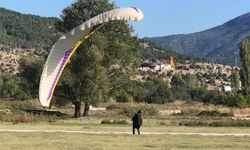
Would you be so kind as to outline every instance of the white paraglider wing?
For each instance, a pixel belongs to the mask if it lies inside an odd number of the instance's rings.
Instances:
[[[40,81],[39,90],[39,99],[42,106],[49,107],[52,96],[57,83],[66,64],[80,44],[92,34],[104,23],[114,20],[131,20],[138,21],[142,19],[143,15],[142,11],[137,8],[118,8],[120,9],[115,9],[105,12],[90,19],[75,28],[71,31],[61,37],[53,46],[48,57],[44,66]]]

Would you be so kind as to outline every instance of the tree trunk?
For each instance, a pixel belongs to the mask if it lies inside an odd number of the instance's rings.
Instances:
[[[75,111],[74,116],[75,118],[79,118],[81,115],[81,102],[77,101],[75,101],[76,102],[73,102],[74,107],[75,105]]]
[[[83,116],[85,117],[89,117],[90,115],[90,104],[86,103],[85,102],[84,112]]]

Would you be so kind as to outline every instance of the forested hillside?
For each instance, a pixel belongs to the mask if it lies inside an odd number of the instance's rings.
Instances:
[[[10,47],[33,48],[46,48],[51,46],[53,39],[57,38],[56,33],[56,31],[54,25],[54,24],[57,19],[58,18],[47,17],[43,17],[32,15],[27,15],[19,13],[14,11],[8,10],[4,8],[0,8],[0,44],[7,45]]]
[[[140,57],[142,61],[147,60],[149,60],[153,62],[156,61],[166,61],[167,58],[168,60],[170,56],[172,56],[176,62],[183,63],[187,62],[185,61],[198,62],[210,62],[210,61],[204,58],[201,58],[186,54],[182,54],[175,51],[171,49],[166,48],[158,44],[150,42],[147,42],[143,40],[141,40],[141,44],[142,46],[138,51],[139,57]]]

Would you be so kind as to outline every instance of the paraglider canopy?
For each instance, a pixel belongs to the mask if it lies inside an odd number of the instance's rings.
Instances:
[[[98,15],[90,19],[76,27],[72,30],[61,37],[53,46],[48,57],[44,66],[40,81],[39,90],[39,99],[42,106],[49,107],[52,96],[57,83],[66,64],[72,55],[79,46],[85,40],[97,30],[103,24],[113,20],[129,20],[138,21],[142,19],[143,15],[142,11],[137,8],[130,7],[128,8],[120,8],[111,10]]]

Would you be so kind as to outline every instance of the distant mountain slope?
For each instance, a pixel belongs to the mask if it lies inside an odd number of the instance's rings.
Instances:
[[[162,46],[158,45],[154,43],[148,43],[142,40],[141,43],[141,47],[142,48],[138,49],[138,55],[142,62],[146,61],[155,62],[161,62],[168,61],[170,57],[173,57],[175,63],[185,63],[186,61],[193,62],[209,62],[208,60],[204,59],[189,55],[181,54],[177,52],[167,49]]]
[[[37,47],[41,48],[50,47],[53,39],[56,33],[56,31],[54,27],[54,24],[57,19],[58,18],[47,17],[43,17],[32,15],[27,15],[23,14],[3,8],[0,7],[0,44],[7,45],[11,47],[15,47],[32,48]]]
[[[241,40],[246,38],[250,39],[250,13],[247,13],[232,20],[227,22],[224,24],[208,30],[200,32],[190,34],[170,35],[172,36],[158,37],[146,38],[144,39],[159,44],[167,48],[170,48],[178,52],[196,56],[209,59],[215,62],[220,63],[230,64],[234,65],[235,59],[235,51],[238,58],[239,44]],[[239,58],[238,63],[239,65]]]

